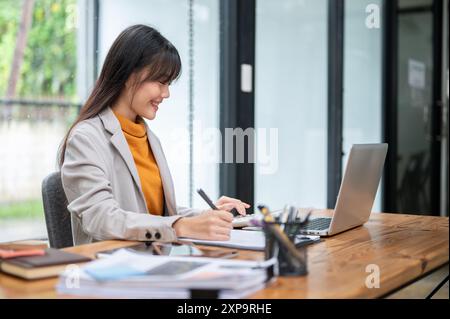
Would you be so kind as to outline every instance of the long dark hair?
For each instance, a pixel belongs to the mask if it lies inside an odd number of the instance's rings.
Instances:
[[[69,129],[63,140],[58,152],[58,159],[59,167],[63,166],[68,137],[73,128],[81,121],[95,117],[106,108],[113,105],[120,95],[129,77],[135,72],[139,72],[145,69],[149,71],[147,77],[142,81],[158,81],[164,83],[168,83],[178,78],[181,72],[181,60],[178,52],[171,42],[161,35],[158,31],[151,27],[144,25],[135,25],[127,28],[117,37],[109,51],[104,62],[102,70],[89,97],[81,109],[79,115]],[[135,86],[140,84],[135,82]]]

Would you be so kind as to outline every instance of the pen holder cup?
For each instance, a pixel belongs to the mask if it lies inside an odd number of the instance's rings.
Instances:
[[[286,246],[277,239],[269,228],[275,224],[283,227],[283,223],[276,222],[272,223],[266,223],[263,227],[265,235],[265,260],[277,257],[278,263],[278,276],[302,276],[307,275],[308,271],[307,266],[307,245],[295,245],[295,235],[287,236],[290,242],[295,249],[295,255],[290,252]],[[297,223],[289,223],[289,226],[296,226]]]

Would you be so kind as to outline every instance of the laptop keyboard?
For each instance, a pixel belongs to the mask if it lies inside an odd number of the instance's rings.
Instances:
[[[324,230],[329,228],[331,222],[331,218],[325,218],[327,217],[322,218],[317,218],[309,220],[305,227],[305,230]]]

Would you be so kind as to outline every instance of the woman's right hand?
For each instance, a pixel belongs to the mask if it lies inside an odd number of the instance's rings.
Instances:
[[[218,240],[225,241],[230,239],[230,232],[232,228],[233,215],[230,212],[222,210],[208,210],[199,215],[191,217],[183,217],[179,219],[172,225],[178,237],[186,237],[205,240]]]

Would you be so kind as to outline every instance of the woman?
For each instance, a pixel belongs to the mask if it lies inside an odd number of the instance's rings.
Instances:
[[[180,237],[191,237],[200,239],[229,240],[233,216],[229,211],[235,208],[242,216],[250,206],[236,199],[222,196],[216,204],[219,210],[207,210],[191,209],[177,206],[172,178],[159,140],[142,119],[154,120],[161,102],[170,96],[169,87],[173,80],[177,79],[181,70],[181,61],[176,48],[155,29],[142,25],[135,25],[124,30],[114,42],[105,60],[100,76],[79,115],[64,139],[59,154],[63,187],[69,203],[68,209],[71,213],[74,244],[83,244],[99,240],[114,239],[172,241]]]

